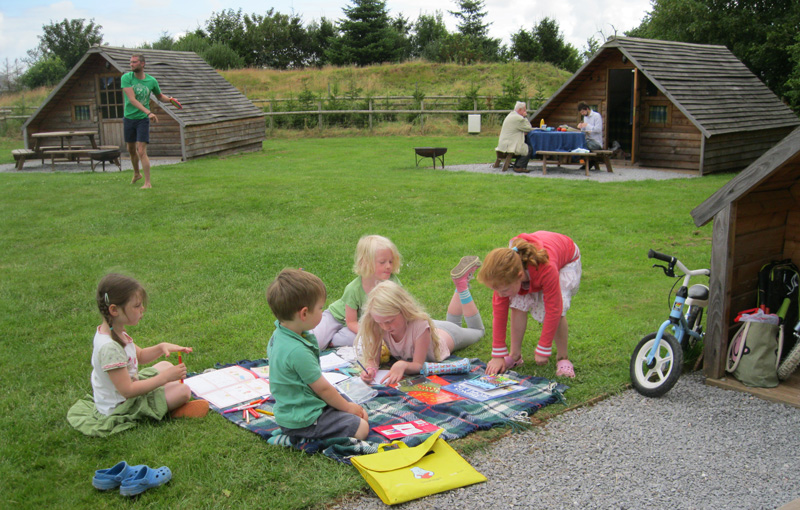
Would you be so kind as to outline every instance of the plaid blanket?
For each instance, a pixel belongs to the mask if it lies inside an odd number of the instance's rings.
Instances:
[[[385,386],[374,386],[378,391],[378,396],[361,405],[367,410],[371,427],[396,424],[422,419],[445,430],[440,437],[446,440],[458,439],[476,431],[504,425],[524,411],[530,415],[547,405],[563,401],[563,393],[569,387],[540,377],[520,377],[520,384],[528,388],[507,396],[481,402],[466,399],[434,405],[424,403],[396,389]],[[333,438],[322,440],[305,440],[294,444],[282,432],[272,417],[264,415],[258,419],[251,418],[248,424],[240,412],[221,414],[224,410],[211,405],[211,409],[219,413],[228,420],[262,437],[270,444],[297,448],[308,453],[321,453],[340,462],[349,463],[350,456],[376,453],[379,445],[389,440],[372,430],[364,442],[353,438]],[[478,359],[472,359],[470,374],[440,375],[448,382],[456,382],[483,374],[486,365]],[[267,359],[241,360],[237,364],[246,368],[268,365]],[[419,434],[402,438],[410,446],[416,446],[427,438],[429,434]],[[234,364],[217,364],[215,368],[223,368]]]

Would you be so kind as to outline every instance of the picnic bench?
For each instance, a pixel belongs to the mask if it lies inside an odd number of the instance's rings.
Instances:
[[[15,161],[15,170],[22,170],[25,160],[36,156],[36,151],[29,149],[12,149],[12,155]]]
[[[500,171],[505,172],[508,168],[513,157],[517,156],[512,152],[505,152],[496,150],[496,160],[494,164],[493,163],[493,168],[497,168],[500,167],[500,162],[503,162],[502,170]]]
[[[558,164],[560,165],[560,158],[582,157],[585,162],[585,175],[589,177],[589,167],[591,159],[596,158],[601,159],[605,165],[607,172],[613,173],[610,157],[613,151],[609,150],[595,150],[591,152],[574,152],[552,151],[540,151],[535,153],[542,157],[542,167],[543,175],[547,174],[547,163],[548,157],[555,157]]]

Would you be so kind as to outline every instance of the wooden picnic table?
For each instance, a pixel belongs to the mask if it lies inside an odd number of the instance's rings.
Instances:
[[[85,131],[64,131],[40,132],[32,134],[31,137],[35,139],[36,143],[35,142],[34,152],[39,153],[42,149],[42,140],[48,138],[60,138],[60,149],[73,150],[72,141],[74,137],[87,137],[93,149],[98,149],[97,143],[95,138],[98,134],[97,131],[83,130]]]

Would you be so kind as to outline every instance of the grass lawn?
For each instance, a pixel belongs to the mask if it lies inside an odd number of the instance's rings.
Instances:
[[[129,184],[131,173],[0,173],[0,275],[0,434],[0,494],[9,506],[119,508],[149,506],[161,508],[319,508],[345,494],[367,488],[354,469],[319,456],[271,446],[213,414],[202,420],[178,420],[147,424],[106,439],[86,438],[72,429],[64,419],[69,406],[90,391],[92,337],[100,319],[92,298],[98,281],[108,271],[123,271],[142,280],[151,298],[145,318],[129,332],[141,347],[166,340],[194,347],[195,353],[184,357],[191,371],[201,371],[217,363],[264,357],[274,320],[264,298],[265,287],[282,267],[301,267],[320,276],[328,286],[330,302],[338,298],[352,275],[353,252],[359,236],[377,232],[395,241],[405,261],[399,278],[435,318],[442,318],[453,289],[448,270],[466,253],[482,256],[520,232],[551,229],[574,237],[583,255],[583,280],[570,312],[570,353],[578,375],[566,394],[569,405],[578,405],[597,396],[621,391],[628,382],[628,359],[637,341],[666,317],[669,282],[645,257],[649,247],[678,256],[690,267],[709,265],[712,225],[697,229],[688,213],[732,177],[720,175],[688,180],[606,183],[448,172],[414,166],[413,146],[448,146],[447,165],[492,161],[496,137],[452,137],[361,137],[265,141],[263,153],[195,161],[154,169],[150,192]],[[173,481],[130,502],[115,493],[97,493],[89,483],[95,469],[109,467],[122,460],[172,468]],[[487,337],[462,353],[487,360],[490,350],[491,292],[475,282],[472,290],[487,326]],[[555,366],[536,367],[532,354],[541,326],[530,320],[523,348],[522,373],[553,378]],[[482,441],[455,441],[455,446],[467,454]],[[3,152],[22,143],[2,142]],[[559,412],[564,406],[550,406],[547,413]]]

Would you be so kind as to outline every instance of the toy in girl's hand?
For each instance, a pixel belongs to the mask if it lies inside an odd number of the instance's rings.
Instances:
[[[174,107],[180,110],[181,109],[183,109],[182,105],[178,100],[173,97],[171,98],[170,99],[171,104],[172,103]]]

